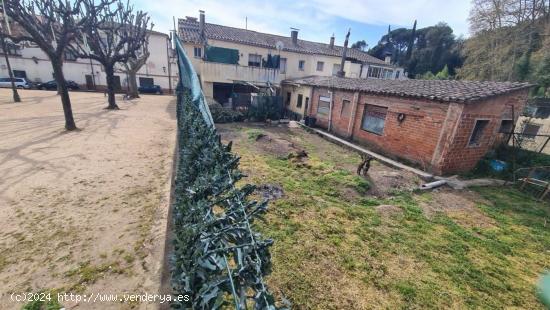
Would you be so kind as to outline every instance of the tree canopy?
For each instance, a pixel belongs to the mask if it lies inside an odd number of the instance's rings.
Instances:
[[[443,22],[436,25],[419,29],[416,29],[416,21],[412,29],[404,28],[398,28],[390,31],[380,39],[377,45],[370,49],[369,53],[378,58],[383,59],[387,55],[392,55],[392,63],[405,68],[410,78],[430,72],[433,74],[442,71],[446,65],[450,75],[454,75],[457,68],[462,65],[462,58],[460,52],[463,40],[454,36],[452,28]]]

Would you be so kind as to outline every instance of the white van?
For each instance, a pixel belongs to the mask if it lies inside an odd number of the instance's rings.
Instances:
[[[27,81],[25,78],[14,78],[15,86],[18,88],[22,88],[29,89],[32,87],[31,86]],[[0,87],[5,87],[10,88],[11,86],[11,82],[10,78],[0,78]]]

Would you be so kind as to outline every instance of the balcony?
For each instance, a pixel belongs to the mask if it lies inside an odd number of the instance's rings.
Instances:
[[[264,83],[269,82],[273,84],[279,84],[281,80],[284,76],[280,74],[278,69],[255,67],[221,63],[202,61],[200,63],[200,71],[201,79],[206,82],[231,83],[234,81],[246,81],[252,83]]]

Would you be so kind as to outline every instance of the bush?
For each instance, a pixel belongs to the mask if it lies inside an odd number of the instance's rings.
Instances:
[[[244,116],[241,112],[233,110],[229,108],[225,108],[220,104],[215,101],[211,101],[209,100],[208,104],[214,123],[219,123],[240,122],[244,120]]]

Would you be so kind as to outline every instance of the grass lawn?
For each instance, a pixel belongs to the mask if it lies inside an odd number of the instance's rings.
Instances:
[[[543,310],[543,305],[537,300],[535,286],[539,276],[545,269],[550,269],[550,222],[550,206],[536,201],[512,188],[481,188],[460,192],[443,189],[430,192],[417,193],[410,191],[420,182],[413,177],[375,162],[368,179],[358,177],[353,173],[360,160],[358,155],[297,128],[262,127],[253,125],[234,124],[218,126],[223,139],[234,143],[234,151],[241,156],[241,169],[250,176],[245,182],[281,187],[284,193],[282,197],[271,201],[266,223],[259,224],[259,230],[276,241],[272,249],[273,269],[268,284],[279,300],[283,297],[289,300],[295,309],[446,308],[498,308],[513,307]],[[286,153],[304,149],[309,157],[301,159],[286,159]],[[400,181],[387,182],[388,178]]]

